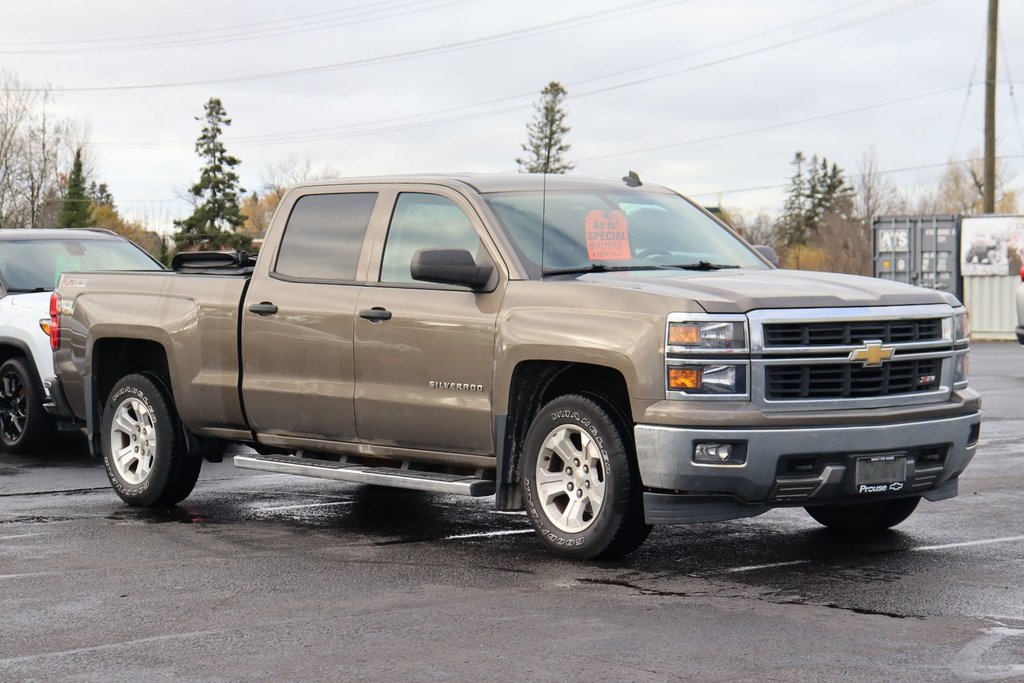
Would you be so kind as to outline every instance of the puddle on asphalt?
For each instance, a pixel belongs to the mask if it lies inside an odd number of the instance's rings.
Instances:
[[[135,522],[147,524],[180,523],[185,524],[207,524],[211,522],[203,511],[191,510],[180,507],[156,508],[119,510],[107,516],[106,519],[121,522]]]

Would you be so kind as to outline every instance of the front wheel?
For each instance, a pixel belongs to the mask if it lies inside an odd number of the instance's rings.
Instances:
[[[901,498],[901,499],[842,505],[824,505],[805,508],[808,514],[821,524],[836,531],[858,534],[884,531],[903,522],[913,513],[920,501],[920,497]]]
[[[176,412],[171,395],[162,382],[148,375],[134,374],[125,377],[112,388],[104,409],[101,432],[103,460],[108,478],[120,498],[129,505],[148,507],[172,505],[184,499],[192,491],[199,475],[202,458],[189,452],[184,431]]]
[[[591,396],[567,395],[551,401],[538,412],[527,434],[524,446],[522,471],[528,517],[543,543],[556,554],[581,559],[622,556],[635,549],[646,539],[651,527],[644,522],[641,488],[627,423],[611,407]]]
[[[0,443],[9,453],[26,453],[37,449],[53,425],[49,415],[45,413],[43,406],[44,391],[27,360],[19,357],[9,359],[0,365]]]

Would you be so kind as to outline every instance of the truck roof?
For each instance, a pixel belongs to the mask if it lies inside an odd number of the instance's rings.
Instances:
[[[330,179],[301,183],[295,187],[321,187],[327,185],[419,183],[441,185],[449,187],[469,186],[478,193],[522,191],[538,191],[546,187],[547,191],[584,190],[621,191],[630,189],[623,180],[553,174],[488,174],[455,173],[449,174],[391,175]],[[666,187],[652,184],[645,184],[636,189],[658,192],[671,192]]]
[[[79,239],[114,240],[121,239],[117,234],[105,229],[84,228],[34,229],[22,228],[0,228],[0,241],[29,240],[59,240],[72,238]]]

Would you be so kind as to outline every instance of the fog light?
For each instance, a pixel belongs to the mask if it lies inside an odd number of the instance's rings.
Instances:
[[[737,443],[699,443],[694,445],[693,462],[705,464],[720,464],[736,465],[745,463],[746,455],[744,445]]]

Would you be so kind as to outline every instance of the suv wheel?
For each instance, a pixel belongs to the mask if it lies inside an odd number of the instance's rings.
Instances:
[[[580,559],[621,556],[638,547],[650,533],[650,526],[644,523],[641,489],[628,424],[597,396],[567,395],[551,401],[538,412],[526,436],[523,455],[523,481],[528,517],[544,544],[557,554]]]
[[[0,365],[0,445],[10,453],[24,453],[37,449],[53,422],[43,409],[43,389],[26,360],[22,358],[12,358]]]

